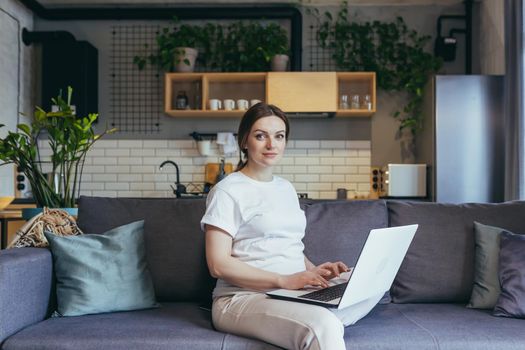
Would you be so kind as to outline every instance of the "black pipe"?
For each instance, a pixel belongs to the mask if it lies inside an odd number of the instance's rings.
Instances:
[[[48,20],[145,20],[152,20],[171,19],[176,15],[178,19],[185,20],[222,19],[291,19],[291,59],[290,63],[292,71],[300,71],[302,67],[302,15],[298,9],[287,5],[279,6],[245,6],[241,7],[235,6],[213,7],[143,7],[85,8],[55,8],[49,9],[44,7],[36,0],[21,0],[19,1],[41,18]]]
[[[22,40],[25,45],[29,45],[33,43],[64,41],[76,42],[76,38],[70,32],[64,31],[29,31],[25,28],[23,28],[22,33]]]
[[[473,0],[465,0],[466,24],[466,74],[472,74],[472,10]]]

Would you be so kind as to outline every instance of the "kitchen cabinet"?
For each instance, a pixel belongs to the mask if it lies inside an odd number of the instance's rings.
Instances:
[[[374,114],[376,110],[376,76],[374,72],[265,72],[260,73],[166,73],[165,78],[165,113],[174,117],[241,117],[245,111],[236,109],[232,110],[224,110],[224,100],[229,99],[236,101],[242,99],[247,101],[258,100],[277,105],[288,113],[310,113],[329,112],[338,117],[368,117]],[[183,94],[187,97],[188,105],[186,109],[176,109],[178,96]],[[211,110],[209,102],[213,98],[221,101],[223,105],[217,110]],[[341,109],[341,95],[346,95],[348,99],[348,108]],[[358,95],[359,105],[352,106],[352,98]],[[365,96],[368,100],[365,104]]]

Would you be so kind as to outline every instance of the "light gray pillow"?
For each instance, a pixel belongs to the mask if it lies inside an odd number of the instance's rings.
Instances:
[[[62,316],[73,316],[120,311],[126,311],[157,307],[152,280],[146,264],[143,231],[144,221],[142,220],[109,230],[103,234],[89,234],[77,236],[57,236],[49,232],[45,232],[53,257],[54,267],[57,283],[57,315]]]
[[[475,240],[475,254],[474,277],[474,282],[470,300],[466,307],[470,308],[489,309],[494,308],[501,291],[498,276],[498,265],[500,245],[500,236],[504,229],[498,227],[485,225],[478,222],[474,222]]]

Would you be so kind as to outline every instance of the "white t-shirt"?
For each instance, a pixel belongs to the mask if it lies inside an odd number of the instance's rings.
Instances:
[[[241,172],[233,172],[212,188],[208,195],[206,212],[201,221],[201,227],[204,232],[204,224],[216,226],[231,235],[233,239],[232,256],[250,265],[264,270],[281,274],[292,274],[305,270],[303,239],[306,226],[306,220],[304,212],[300,208],[295,189],[290,182],[282,178],[274,176],[272,181],[266,182],[257,181],[245,175]],[[213,297],[228,295],[245,290],[219,279],[213,293]]]

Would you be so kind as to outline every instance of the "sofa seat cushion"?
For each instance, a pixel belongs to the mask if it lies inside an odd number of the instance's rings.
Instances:
[[[464,304],[391,304],[379,305],[374,308],[371,313],[354,325],[346,328],[345,335],[345,340],[348,349],[358,349],[362,350],[375,349],[401,349],[405,350],[436,349],[444,350],[485,349],[522,349],[525,343],[524,320],[501,318],[495,317],[490,314],[490,310],[467,309]]]
[[[171,349],[177,348],[184,349],[221,349],[225,334],[215,331],[212,326],[210,312],[199,308],[198,303],[164,303],[160,308],[125,312],[55,318],[51,318],[26,328],[7,339],[3,345],[1,350],[26,350],[30,349],[53,350],[69,349],[73,350],[92,349]]]
[[[3,345],[1,350],[92,349],[215,349],[235,350],[239,349],[266,350],[278,348],[266,343],[255,340],[218,332],[212,329],[210,313],[199,308],[197,303],[168,303],[157,309],[63,318],[51,318],[23,330],[7,339]],[[364,350],[371,349],[397,350],[424,349],[458,350],[469,349],[522,349],[525,342],[524,320],[493,317],[488,310],[467,309],[463,304],[397,304],[377,305],[371,313],[354,325],[346,328],[345,337],[347,348]]]

